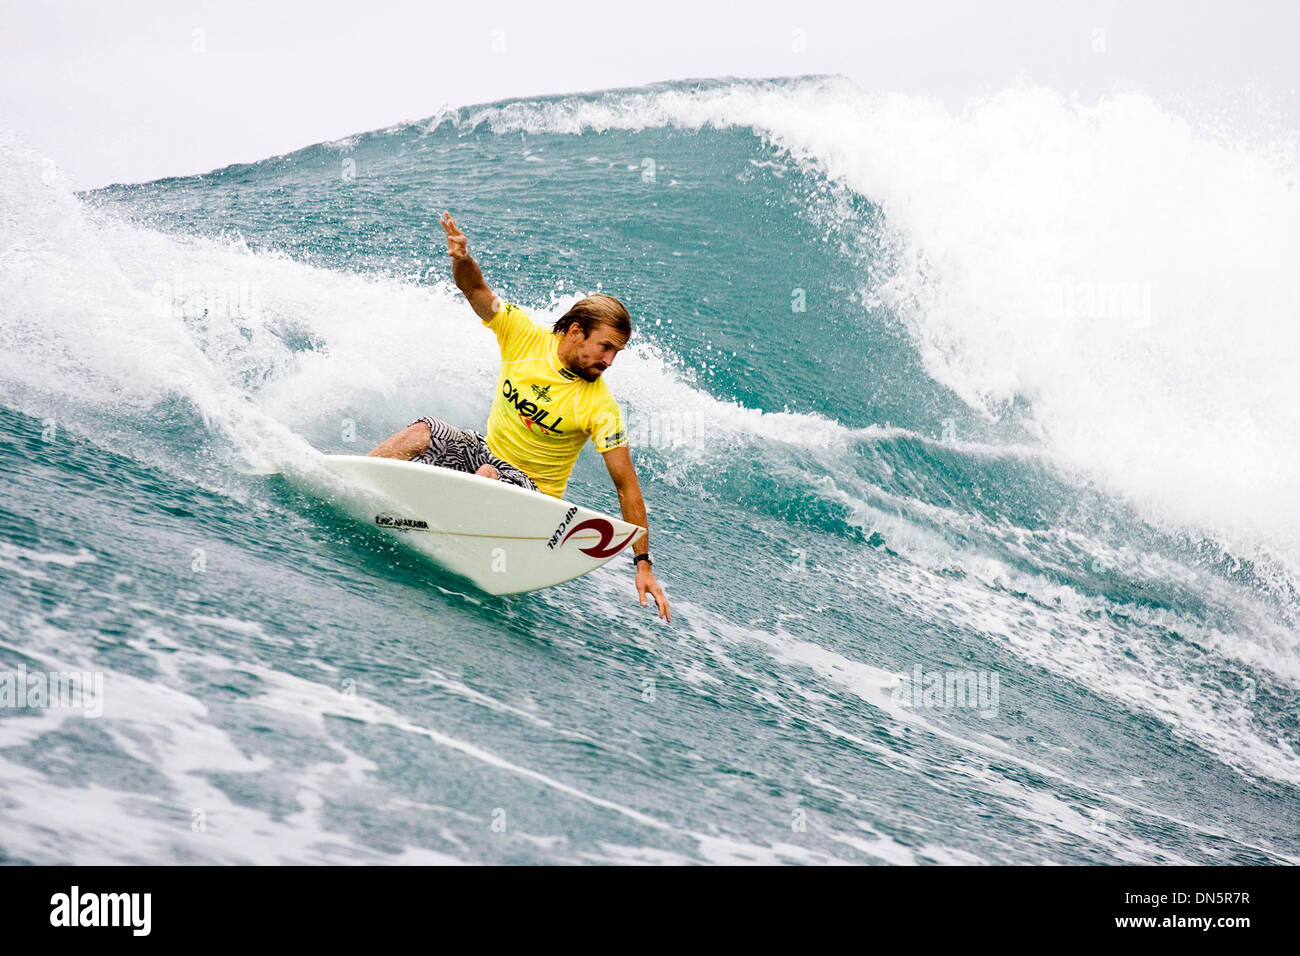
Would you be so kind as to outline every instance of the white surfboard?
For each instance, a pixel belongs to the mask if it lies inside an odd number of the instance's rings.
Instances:
[[[299,472],[295,477],[354,517],[383,529],[442,567],[465,578],[484,591],[496,595],[531,591],[556,585],[592,571],[625,550],[646,529],[543,494],[498,481],[445,468],[392,459],[351,455],[322,455],[322,473]]]

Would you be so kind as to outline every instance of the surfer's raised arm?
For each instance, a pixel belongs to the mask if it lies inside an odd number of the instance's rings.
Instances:
[[[476,314],[483,320],[489,320],[497,311],[495,294],[486,283],[478,265],[467,252],[467,238],[458,228],[448,211],[444,211],[441,222],[446,234],[449,255],[452,259],[452,273],[455,283],[465,296]]]

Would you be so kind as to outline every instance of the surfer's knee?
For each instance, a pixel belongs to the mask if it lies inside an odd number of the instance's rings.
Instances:
[[[428,447],[431,439],[431,428],[427,422],[419,421],[396,433],[369,453],[370,457],[383,457],[410,460],[424,453]]]
[[[431,442],[432,428],[427,422],[419,421],[409,426],[403,433],[402,448],[408,459],[414,458],[422,454],[428,449]]]
[[[396,454],[392,457],[400,457],[409,460],[423,454],[429,446],[431,438],[431,427],[426,423],[421,421],[414,423],[395,435],[392,441]]]
[[[492,464],[484,464],[478,468],[474,474],[496,480],[500,477],[498,470]]]

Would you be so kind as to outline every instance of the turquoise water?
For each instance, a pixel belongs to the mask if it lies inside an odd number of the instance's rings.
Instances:
[[[72,194],[18,143],[3,142],[11,182],[0,199],[0,673],[82,671],[103,675],[102,716],[53,707],[0,707],[0,860],[7,862],[459,862],[1258,863],[1300,859],[1297,443],[1296,203],[1291,159],[1218,139],[1135,93],[1087,109],[1035,88],[1012,89],[957,116],[921,99],[868,94],[839,79],[691,83],[473,107],[208,174]],[[637,330],[606,377],[627,412],[659,576],[674,605],[671,625],[638,605],[627,560],[548,591],[493,599],[291,487],[278,473],[317,450],[358,454],[423,413],[482,429],[496,375],[496,344],[452,287],[437,215],[454,213],[493,287],[547,325],[578,296],[602,288],[630,304]],[[611,513],[618,505],[598,454],[584,450],[567,497]]]

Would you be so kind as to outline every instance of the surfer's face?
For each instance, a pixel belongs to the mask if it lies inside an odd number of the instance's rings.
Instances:
[[[625,347],[627,339],[608,325],[601,324],[594,327],[590,335],[584,337],[577,324],[571,326],[560,346],[560,357],[571,372],[589,382],[597,380],[612,363],[617,353]]]

